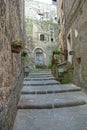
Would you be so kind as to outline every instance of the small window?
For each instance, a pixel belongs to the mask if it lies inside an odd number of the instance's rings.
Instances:
[[[55,20],[57,20],[57,17],[55,15]]]
[[[57,0],[52,0],[55,2],[57,2]]]
[[[53,42],[53,38],[51,38],[51,42]]]
[[[44,41],[44,35],[42,33],[40,36],[40,41]]]

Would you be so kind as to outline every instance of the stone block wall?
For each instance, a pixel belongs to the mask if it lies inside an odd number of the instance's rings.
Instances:
[[[10,95],[7,102],[6,101],[5,107],[4,107],[2,112],[0,114],[0,130],[12,130],[15,118],[17,111],[17,105],[20,95],[20,90],[22,86],[22,82],[24,77],[24,73],[23,70],[22,70],[19,75],[15,80],[13,83],[12,88],[10,90]]]
[[[22,0],[0,0],[0,113],[3,112],[3,108],[4,110],[11,94],[11,90],[14,86],[15,81],[16,79],[19,75],[22,69],[21,56],[20,54],[12,53],[11,50],[11,42],[12,40],[16,40],[18,39],[23,40],[24,27],[24,23],[23,19],[24,14],[23,10],[24,11],[23,5],[24,1]],[[16,88],[18,85],[19,84],[16,84]],[[15,104],[14,101],[13,104]],[[14,98],[16,98],[15,96]],[[6,130],[8,130],[7,128]],[[10,120],[10,117],[9,118]],[[0,129],[1,130],[1,127]]]
[[[71,45],[72,43],[71,47],[73,51],[74,49],[74,54],[72,60],[72,64],[74,69],[73,70],[73,79],[74,83],[81,87],[86,89],[87,91],[87,67],[86,69],[87,65],[87,53],[86,55],[87,49],[87,1],[85,0],[74,0],[68,1],[70,0],[65,0],[64,7],[64,9],[66,17],[66,39],[67,41],[67,37],[70,31],[71,33]],[[78,62],[78,59],[80,59],[80,62]]]

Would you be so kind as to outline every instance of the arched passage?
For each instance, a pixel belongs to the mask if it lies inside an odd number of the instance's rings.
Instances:
[[[42,48],[37,48],[34,50],[35,58],[35,63],[36,67],[41,67],[45,66],[45,61],[46,55],[43,50]]]

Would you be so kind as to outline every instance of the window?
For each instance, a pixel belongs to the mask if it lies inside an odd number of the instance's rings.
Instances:
[[[57,16],[55,16],[55,20],[57,20]]]
[[[51,42],[53,42],[53,38],[51,38]]]
[[[55,2],[58,0],[53,0]]]
[[[44,35],[42,33],[40,36],[40,41],[44,41]]]

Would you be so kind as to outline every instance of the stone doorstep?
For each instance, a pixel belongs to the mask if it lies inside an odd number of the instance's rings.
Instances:
[[[69,90],[63,89],[65,90],[50,90],[44,91],[46,90],[38,91],[26,91],[22,90],[21,93],[22,94],[48,94],[57,93],[61,93],[70,92],[81,91],[81,89],[79,88],[75,88],[71,89],[67,89]]]
[[[71,102],[59,103],[53,104],[49,104],[37,105],[39,104],[35,105],[23,105],[25,106],[19,105],[16,107],[19,109],[49,109],[58,108],[69,107],[73,107],[83,105],[87,104],[86,103],[84,100],[80,100],[78,101]]]

